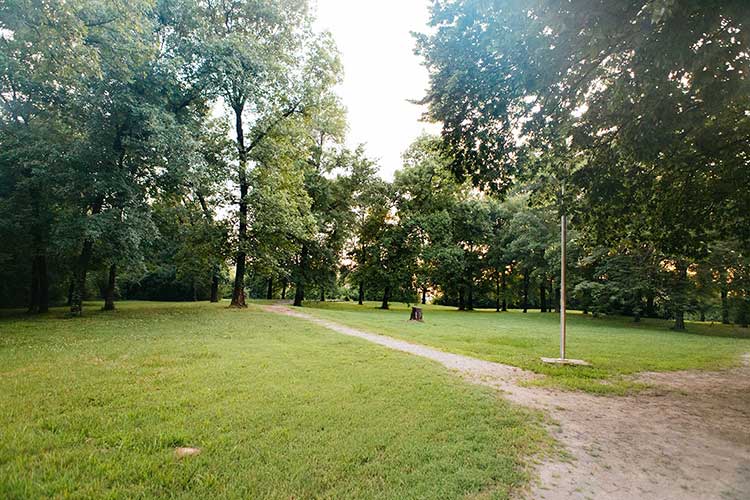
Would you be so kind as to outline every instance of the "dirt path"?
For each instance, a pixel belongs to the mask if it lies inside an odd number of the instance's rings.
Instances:
[[[743,367],[719,372],[689,372],[643,373],[637,379],[656,385],[656,389],[630,397],[599,397],[588,394],[518,386],[518,382],[537,375],[518,368],[450,353],[384,336],[368,333],[279,305],[265,307],[269,311],[305,319],[340,333],[360,338],[397,350],[435,360],[473,382],[501,390],[509,400],[530,407],[543,410],[559,424],[550,426],[550,431],[565,447],[572,457],[570,462],[548,461],[540,464],[537,471],[540,480],[523,496],[536,499],[694,499],[750,499],[750,357],[746,357]]]

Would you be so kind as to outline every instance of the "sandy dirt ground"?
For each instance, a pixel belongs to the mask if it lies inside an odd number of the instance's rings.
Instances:
[[[536,479],[528,490],[519,492],[518,497],[537,499],[665,499],[674,500],[697,499],[750,499],[750,355],[746,355],[742,367],[718,372],[675,372],[639,374],[635,379],[651,384],[654,388],[633,396],[609,397],[523,386],[518,383],[538,375],[514,367],[441,351],[436,349],[366,332],[312,316],[280,304],[265,307],[269,311],[305,319],[339,333],[364,339],[390,348],[437,361],[472,382],[495,388],[514,403],[540,410],[550,417],[549,430],[565,449],[569,458],[552,457],[537,464],[535,472]]]

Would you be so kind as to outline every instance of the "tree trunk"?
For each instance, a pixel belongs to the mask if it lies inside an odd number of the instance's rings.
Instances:
[[[500,312],[500,278],[499,273],[496,273],[495,286],[495,299],[496,312]]]
[[[116,264],[112,263],[109,269],[107,286],[105,290],[105,302],[103,308],[106,311],[110,311],[115,309],[114,297],[115,293],[116,273]]]
[[[700,320],[701,322],[705,322],[706,321],[705,310],[702,309],[700,312]]]
[[[422,287],[422,293],[421,304],[424,305],[426,304],[426,295],[427,291],[426,287]]]
[[[389,309],[389,302],[390,298],[391,288],[390,286],[385,286],[383,297],[380,309],[384,309],[385,310]]]
[[[219,302],[219,277],[217,272],[213,272],[210,295],[210,302],[214,303]]]
[[[215,303],[219,302],[219,291],[220,269],[220,265],[216,264],[212,266],[212,279],[210,289],[210,302]],[[212,223],[212,216],[206,202],[205,198],[199,190],[195,190],[195,194],[198,199],[201,206],[204,217],[208,223]]]
[[[321,285],[320,292],[320,302],[325,302],[325,288],[322,286]]]
[[[301,307],[304,300],[304,285],[301,283],[297,283],[295,289],[295,295],[293,305],[297,307]]]
[[[306,245],[302,245],[300,252],[300,261],[297,281],[295,284],[295,296],[293,305],[297,307],[301,307],[304,300],[305,286],[305,278],[307,262],[307,249]]]
[[[528,298],[530,281],[529,272],[524,270],[523,281],[523,313],[527,313],[528,307]]]
[[[423,320],[423,312],[421,308],[413,307],[411,307],[410,321],[417,321],[422,322]]]
[[[465,298],[464,294],[465,294],[464,288],[462,285],[459,289],[459,299],[458,310],[460,311],[464,311],[465,309]]]
[[[288,283],[286,278],[284,278],[282,282],[281,299],[284,300],[286,299],[286,294]]]
[[[748,328],[748,324],[750,323],[750,298],[746,293],[740,298],[739,309],[736,321],[742,328]]]
[[[470,276],[468,287],[468,293],[466,305],[466,310],[471,311],[473,311],[473,280]]]
[[[675,322],[673,328],[673,330],[681,331],[685,330],[684,316],[684,312],[681,307],[675,310],[674,315]]]
[[[30,300],[28,312],[34,314],[48,312],[49,306],[49,286],[47,269],[46,250],[43,244],[42,228],[35,224],[33,232],[34,255],[32,259]],[[32,198],[32,205],[35,218],[38,222],[41,218],[41,208],[39,204],[39,199],[35,193]]]
[[[548,311],[547,309],[546,296],[546,289],[545,284],[543,279],[540,285],[540,312],[544,313]]]
[[[729,317],[728,290],[724,273],[722,273],[721,278],[722,280],[720,293],[721,295],[721,308],[722,324],[730,324]]]
[[[652,318],[656,316],[654,303],[655,299],[653,292],[648,292],[646,299],[646,308],[645,313],[646,317]]]
[[[248,211],[247,198],[249,187],[247,176],[247,151],[245,147],[242,114],[244,107],[244,103],[234,108],[238,152],[239,156],[238,175],[240,191],[239,208],[238,249],[236,256],[236,271],[231,302],[230,307],[244,308],[247,307],[245,298],[244,281],[246,266],[247,224],[247,215]]]
[[[507,311],[507,296],[506,292],[507,288],[507,282],[505,270],[501,274],[501,290],[502,296],[501,311]]]
[[[82,313],[82,303],[85,297],[85,291],[86,279],[89,263],[92,256],[93,244],[92,240],[85,240],[83,246],[76,263],[74,274],[72,281],[72,290],[70,296],[70,314],[74,316],[80,316]]]
[[[270,301],[273,297],[273,279],[268,277],[267,282],[267,290],[266,299]]]
[[[358,297],[358,305],[363,305],[364,299],[364,282],[360,280],[359,284]]]
[[[72,291],[70,295],[70,314],[73,316],[82,316],[82,303],[85,297],[85,288],[88,269],[93,252],[93,241],[87,238],[83,243],[82,249],[75,265],[72,283]],[[94,216],[100,213],[104,202],[103,198],[99,197],[91,206],[91,215]]]
[[[71,296],[70,314],[74,316],[80,316],[82,313],[82,305],[85,295],[86,278],[89,264],[93,253],[93,242],[90,240],[86,240],[83,245],[81,252],[77,260],[73,285],[73,292]]]
[[[677,301],[673,301],[674,318],[675,322],[673,326],[673,330],[680,331],[685,331],[684,314],[684,304],[686,297],[687,275],[687,265],[679,258],[676,263],[676,268],[678,281],[677,288]]]

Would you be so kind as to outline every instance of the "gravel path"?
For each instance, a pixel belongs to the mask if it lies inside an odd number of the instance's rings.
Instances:
[[[521,496],[537,499],[655,499],[674,500],[697,499],[750,499],[750,357],[746,356],[742,367],[718,372],[689,372],[643,373],[637,379],[653,384],[657,388],[630,397],[604,397],[581,393],[518,386],[518,382],[539,376],[515,367],[450,353],[380,335],[372,334],[279,305],[266,306],[266,310],[307,320],[339,333],[360,338],[390,348],[437,361],[470,381],[500,390],[506,398],[516,403],[546,412],[557,424],[550,426],[550,431],[565,447],[572,457],[571,461],[545,461],[537,467],[538,481]]]

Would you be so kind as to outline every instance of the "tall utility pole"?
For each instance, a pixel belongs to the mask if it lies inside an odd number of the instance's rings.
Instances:
[[[561,252],[560,307],[560,359],[565,361],[566,357],[566,254],[567,232],[567,220],[563,207],[563,212],[561,216]]]
[[[545,363],[569,365],[580,365],[587,366],[590,364],[581,360],[566,358],[566,276],[567,244],[567,224],[566,209],[564,201],[565,187],[564,181],[561,181],[560,200],[561,241],[560,280],[560,358],[548,358],[542,357],[541,360]]]

